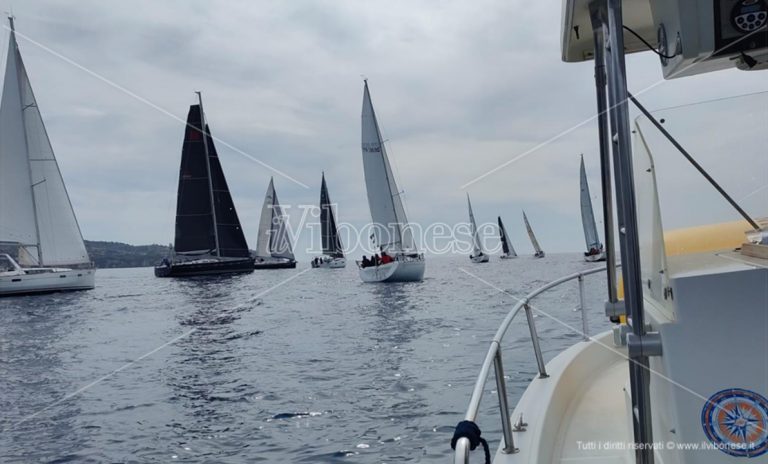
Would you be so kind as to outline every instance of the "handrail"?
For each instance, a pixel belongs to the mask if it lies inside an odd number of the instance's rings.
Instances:
[[[605,266],[571,274],[551,282],[531,292],[517,302],[504,319],[492,340],[474,387],[468,408],[464,420],[475,422],[485,387],[492,365],[495,371],[504,439],[504,447],[503,452],[508,453],[518,452],[514,446],[506,388],[502,365],[501,343],[511,324],[521,309],[525,310],[534,348],[534,352],[538,366],[540,379],[547,376],[539,343],[531,308],[529,304],[533,298],[561,284],[575,279],[579,280],[580,306],[582,314],[582,326],[585,331],[585,339],[589,338],[586,332],[587,326],[584,305],[584,291],[583,280],[584,276],[606,271]],[[470,442],[465,436],[456,441],[454,464],[468,464],[469,460]]]

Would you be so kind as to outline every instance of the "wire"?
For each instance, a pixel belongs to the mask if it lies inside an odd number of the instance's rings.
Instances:
[[[667,59],[672,59],[678,55],[677,51],[674,55],[667,55],[662,53],[654,47],[636,32],[630,28],[625,25],[621,26],[626,30],[632,34],[644,44],[652,51],[662,58]]]

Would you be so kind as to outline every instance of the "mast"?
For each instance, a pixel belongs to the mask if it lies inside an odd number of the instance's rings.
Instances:
[[[9,14],[8,18],[10,26],[9,51],[9,60],[11,59],[10,55],[12,51],[15,66],[16,76],[16,85],[19,97],[20,107],[20,117],[24,143],[24,150],[26,156],[29,180],[29,187],[31,191],[33,215],[35,227],[36,241],[36,246],[38,261],[38,265],[43,265],[43,253],[42,251],[40,229],[35,190],[36,185],[33,180],[31,161],[29,157],[28,131],[24,112],[25,109],[21,100],[22,91],[21,84],[21,71],[19,65],[19,58],[20,54],[15,34],[15,30],[14,17]]]
[[[209,195],[211,210],[213,221],[213,227],[216,250],[216,255],[220,257],[221,253],[219,243],[218,224],[217,220],[213,189],[208,145],[207,140],[207,126],[204,113],[201,95],[201,91],[196,91],[198,98],[200,109],[201,126],[203,139],[203,143],[206,162]]]

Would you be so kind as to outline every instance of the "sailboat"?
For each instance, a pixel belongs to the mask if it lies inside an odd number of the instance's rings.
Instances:
[[[589,188],[587,180],[583,156],[581,154],[580,175],[580,183],[581,213],[587,251],[584,253],[585,261],[592,262],[605,261],[606,255],[603,245],[599,239],[593,211]]]
[[[472,235],[473,251],[469,259],[474,263],[485,263],[489,262],[489,255],[484,252],[477,227],[472,208],[469,194],[467,194],[467,198],[471,235]]]
[[[2,97],[0,104],[0,251],[0,295],[25,294],[59,291],[93,289],[95,284],[95,269],[91,262],[36,101],[17,43],[13,16],[9,17],[10,35]]]
[[[312,268],[345,268],[346,262],[333,211],[327,188],[326,180],[323,172],[321,183],[320,209],[321,238],[323,250],[323,255],[312,260]]]
[[[500,257],[502,259],[509,259],[516,258],[517,254],[512,246],[505,228],[502,221],[501,217],[499,215],[498,220],[498,224],[500,239],[502,245],[502,249],[503,253]]]
[[[196,92],[198,97],[198,104],[191,105],[188,113],[183,144],[178,188],[174,246],[169,257],[155,268],[155,276],[160,277],[180,277],[232,273],[253,272],[253,262],[219,159],[205,116],[200,92]]]
[[[544,251],[541,248],[537,240],[531,227],[527,217],[523,210],[523,215],[526,228],[530,239],[535,251],[533,256],[536,258],[543,258],[545,255]]]
[[[423,279],[425,268],[424,255],[419,252],[415,244],[412,230],[409,226],[402,200],[388,158],[371,100],[367,80],[365,80],[362,113],[362,152],[364,172],[369,206],[371,212],[373,232],[372,237],[378,250],[387,257],[386,263],[357,262],[361,279],[365,282],[396,282],[419,281]]]
[[[271,178],[268,186],[261,212],[255,259],[255,269],[277,269],[296,268],[296,263],[287,225],[287,219],[280,205],[274,186],[273,178]]]

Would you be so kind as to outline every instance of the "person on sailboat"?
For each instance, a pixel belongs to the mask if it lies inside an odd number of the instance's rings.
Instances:
[[[386,252],[382,251],[381,256],[381,264],[387,264],[393,262],[393,258],[389,256]]]
[[[380,265],[381,263],[381,259],[378,253],[373,256],[373,265],[376,266]]]
[[[361,262],[361,267],[364,268],[368,267],[371,265],[371,261],[366,257],[368,256],[363,255]]]

